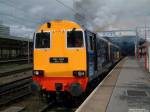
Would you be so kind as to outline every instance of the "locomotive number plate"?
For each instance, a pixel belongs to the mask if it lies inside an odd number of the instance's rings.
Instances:
[[[68,58],[66,57],[54,57],[50,58],[50,63],[68,63]]]

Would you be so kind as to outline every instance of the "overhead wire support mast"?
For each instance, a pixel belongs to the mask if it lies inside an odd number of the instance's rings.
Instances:
[[[148,67],[147,64],[147,57],[148,53],[146,52],[148,52],[147,45],[147,30],[146,32],[147,28],[146,23],[145,25],[145,59],[144,57],[145,61],[145,67],[146,71]]]

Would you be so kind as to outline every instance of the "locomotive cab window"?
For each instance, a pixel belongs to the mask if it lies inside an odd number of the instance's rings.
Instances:
[[[40,33],[36,33],[35,47],[36,48],[50,48],[50,33],[48,32],[42,32]]]
[[[79,48],[84,46],[83,32],[81,31],[68,31],[67,34],[67,48],[74,48],[79,47]]]

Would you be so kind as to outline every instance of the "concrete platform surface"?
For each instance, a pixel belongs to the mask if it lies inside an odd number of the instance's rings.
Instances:
[[[77,112],[150,112],[150,81],[148,76],[149,74],[145,72],[134,58],[128,58],[130,57],[123,59],[113,70],[105,79],[92,93],[85,101],[76,111]]]

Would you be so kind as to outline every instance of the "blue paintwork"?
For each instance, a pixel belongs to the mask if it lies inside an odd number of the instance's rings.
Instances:
[[[88,51],[88,55],[89,67],[89,77],[94,75],[94,55],[95,55],[93,51]]]

